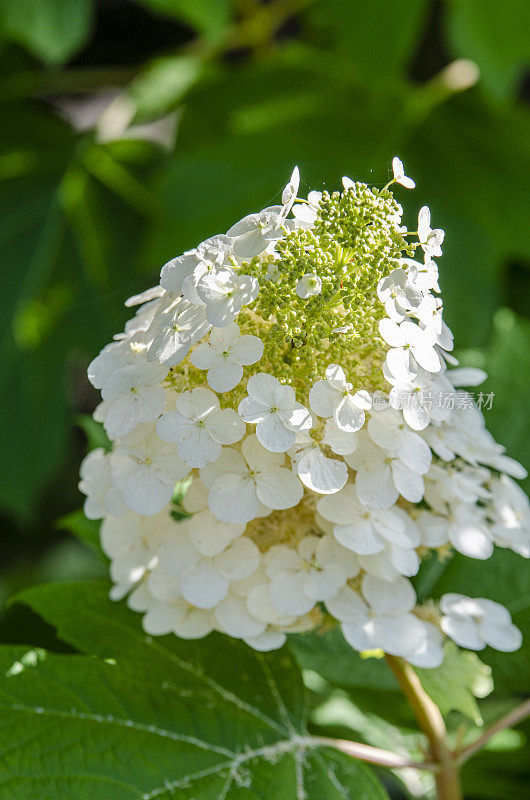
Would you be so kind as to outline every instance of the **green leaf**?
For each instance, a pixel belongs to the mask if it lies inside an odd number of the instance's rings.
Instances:
[[[231,0],[181,0],[136,0],[155,12],[176,18],[188,24],[209,38],[217,38],[229,23],[231,11]]]
[[[88,151],[96,156],[107,151],[87,141],[78,141],[71,129],[42,107],[15,103],[5,106],[5,119],[0,134],[1,159],[10,179],[0,181],[0,212],[3,222],[0,234],[0,261],[4,264],[3,291],[0,296],[0,344],[2,351],[0,374],[0,440],[10,456],[0,467],[0,507],[22,518],[30,518],[65,454],[71,406],[93,408],[97,399],[84,374],[89,361],[122,325],[126,317],[119,300],[145,287],[145,278],[140,286],[133,259],[137,238],[141,230],[136,213],[88,173],[84,163]],[[73,490],[76,472],[69,470]],[[105,176],[108,180],[111,171],[104,162]],[[124,263],[132,265],[124,278]]]
[[[107,435],[104,427],[102,423],[98,422],[91,416],[87,414],[79,414],[76,418],[76,423],[83,431],[87,440],[87,449],[90,450],[100,447],[107,451],[111,451],[111,443]]]
[[[526,796],[530,782],[530,748],[528,744],[528,735],[530,731],[530,726],[527,720],[523,726],[519,725],[516,730],[504,731],[503,735],[510,734],[512,738],[512,745],[510,749],[502,749],[494,747],[495,737],[484,750],[475,755],[463,768],[463,789],[465,798],[480,798],[480,800],[520,800]]]
[[[348,645],[339,630],[335,629],[322,633],[307,633],[289,636],[289,646],[301,668],[313,670],[332,685],[349,688],[356,687],[366,687],[382,690],[394,690],[398,688],[397,683],[383,659],[373,658],[363,658]]]
[[[0,647],[0,700],[4,723],[0,731],[0,800],[32,800],[37,796],[88,800],[150,800],[156,798],[260,800],[274,796],[286,800],[302,796],[308,800],[383,800],[387,796],[368,768],[326,748],[322,748],[306,733],[304,693],[299,671],[286,650],[271,654],[257,653],[243,644],[215,634],[199,642],[186,642],[171,636],[153,639],[143,633],[138,615],[107,600],[108,584],[92,583],[37,587],[18,596],[57,627],[61,637],[85,651],[102,656],[105,660],[75,655],[57,655],[33,648]]]
[[[0,9],[0,28],[6,36],[16,41],[48,65],[54,66],[64,63],[84,45],[91,31],[92,25],[92,0],[3,0]]]
[[[160,58],[150,63],[133,81],[126,92],[136,107],[135,121],[140,122],[156,118],[174,109],[180,102],[189,89],[198,81],[202,74],[203,68],[203,62],[199,58],[192,56],[177,56]]]
[[[506,307],[497,311],[494,320],[494,328],[491,342],[485,351],[483,365],[489,376],[487,382],[479,388],[485,393],[493,392],[494,396],[491,409],[485,411],[486,423],[498,441],[506,447],[509,455],[521,461],[526,468],[530,470],[530,459],[527,445],[530,434],[530,404],[528,396],[528,376],[530,372],[530,322],[518,317]],[[526,486],[530,486],[527,479]]]
[[[310,26],[314,27],[313,36],[320,39],[323,34],[331,38],[335,46],[359,74],[369,77],[371,83],[388,80],[390,75],[397,77],[414,55],[415,45],[421,34],[428,6],[426,0],[411,0],[404,6],[391,0],[372,0],[368,3],[363,0],[322,0],[309,11],[307,16]]]
[[[476,653],[461,650],[452,642],[448,641],[444,647],[444,661],[440,667],[433,669],[415,668],[425,690],[432,698],[443,714],[456,710],[469,718],[477,725],[483,725],[482,717],[475,697],[483,698],[493,691],[493,682],[491,678],[491,669],[480,660]]]
[[[528,35],[530,27],[530,4],[525,0],[449,0],[447,8],[447,31],[450,45],[455,55],[473,59],[480,68],[484,85],[499,98],[515,93],[519,79],[530,60],[530,45]]]
[[[412,208],[425,204],[431,207],[434,224],[445,229],[444,256],[439,260],[440,282],[444,299],[445,318],[455,334],[457,346],[484,346],[490,337],[493,311],[502,302],[508,277],[506,267],[516,258],[526,260],[530,254],[530,229],[527,223],[524,176],[530,169],[530,115],[524,110],[490,107],[477,91],[453,99],[435,111],[414,131],[402,155],[411,175],[417,179],[417,189],[412,199]],[[416,221],[412,215],[409,227]]]
[[[83,511],[79,510],[70,513],[60,518],[56,523],[56,527],[61,530],[65,530],[71,533],[99,555],[104,558],[100,543],[100,526],[101,524],[99,520],[90,520],[85,517]]]

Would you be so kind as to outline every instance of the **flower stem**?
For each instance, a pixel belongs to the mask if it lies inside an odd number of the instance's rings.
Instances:
[[[411,666],[400,658],[394,656],[386,655],[387,663],[394,673],[402,691],[407,699],[420,726],[428,738],[431,758],[439,766],[435,776],[438,800],[462,800],[462,795],[458,765],[454,755],[447,742],[447,731],[443,717],[439,709],[423,688],[417,675]]]
[[[393,769],[410,768],[435,772],[438,768],[437,765],[429,761],[422,761],[418,762],[412,761],[397,753],[350,740],[338,739],[317,736],[319,737],[311,737],[312,743],[335,748],[347,754],[352,757],[366,762]]]

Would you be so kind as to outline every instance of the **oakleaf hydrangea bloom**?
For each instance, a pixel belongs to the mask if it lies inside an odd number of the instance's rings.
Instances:
[[[221,410],[217,395],[208,389],[198,387],[175,396],[176,410],[170,410],[161,415],[156,426],[157,434],[163,441],[176,444],[180,456],[190,467],[202,467],[211,461],[216,461],[221,454],[222,445],[230,445],[240,440],[245,432],[245,424],[239,415],[232,409]]]
[[[223,393],[235,388],[241,382],[243,375],[243,366],[248,366],[257,362],[263,354],[264,344],[257,336],[249,335],[240,335],[239,327],[233,323],[223,328],[214,328],[210,334],[209,341],[198,345],[191,353],[190,360],[193,365],[201,369],[207,369],[207,381],[210,387],[216,392]]]
[[[521,633],[512,622],[510,612],[500,604],[484,598],[472,598],[459,594],[452,593],[443,595],[440,601],[440,609],[444,615],[441,620],[441,629],[459,645],[468,649],[480,650],[489,645],[498,650],[508,652],[516,650],[521,646],[522,640]]]
[[[277,204],[255,212],[165,264],[158,285],[126,301],[137,313],[89,365],[88,377],[103,397],[93,416],[104,424],[112,449],[89,452],[80,470],[87,517],[102,520],[101,543],[111,562],[112,595],[141,614],[147,634],[200,638],[214,631],[242,639],[258,651],[281,647],[289,634],[337,625],[352,648],[399,655],[418,667],[432,668],[442,663],[444,637],[475,651],[489,645],[503,651],[516,650],[522,639],[507,610],[488,599],[446,594],[439,603],[418,601],[411,581],[426,558],[448,559],[454,551],[485,563],[497,547],[530,558],[530,514],[528,500],[516,481],[526,473],[488,433],[481,411],[463,388],[480,384],[485,372],[455,366],[452,334],[445,322],[436,261],[442,254],[443,230],[432,228],[429,208],[419,210],[417,232],[408,232],[392,189],[415,188],[398,156],[392,162],[393,179],[382,190],[344,177],[342,192],[313,191],[299,198],[300,175],[296,167]]]
[[[392,167],[393,171],[394,181],[400,184],[406,188],[413,189],[415,188],[415,184],[414,180],[409,177],[405,176],[404,166],[402,162],[398,157],[394,157],[392,163]]]
[[[256,423],[256,435],[259,442],[268,450],[272,452],[285,452],[294,444],[296,437],[296,432],[306,430],[311,426],[311,418],[307,410],[295,400],[295,392],[292,387],[284,386],[274,377],[266,373],[259,373],[250,377],[247,384],[248,397],[244,398],[239,405],[238,411],[245,423]]]
[[[296,292],[299,297],[303,299],[320,294],[322,287],[322,282],[319,276],[315,273],[308,273],[299,280],[296,287]]]

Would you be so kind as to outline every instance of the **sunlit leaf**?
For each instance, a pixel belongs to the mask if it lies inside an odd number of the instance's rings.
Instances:
[[[491,678],[491,669],[481,662],[477,654],[468,651],[460,650],[453,642],[447,642],[444,648],[444,660],[441,666],[433,669],[416,669],[424,688],[439,708],[441,712],[445,714],[452,710],[457,710],[469,718],[477,725],[482,724],[482,718],[475,698],[481,698],[487,696],[493,689],[493,682]]]

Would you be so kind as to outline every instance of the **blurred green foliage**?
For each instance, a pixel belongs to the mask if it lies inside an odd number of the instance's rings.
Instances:
[[[530,235],[527,188],[530,176],[530,121],[525,71],[529,63],[530,4],[525,0],[268,0],[4,0],[0,5],[0,183],[2,290],[0,295],[1,417],[0,511],[4,514],[2,597],[37,580],[95,577],[105,574],[94,548],[97,530],[72,513],[82,502],[75,483],[86,440],[97,434],[79,416],[92,411],[98,399],[85,378],[86,364],[125,322],[124,298],[153,284],[164,261],[212,234],[226,230],[239,216],[275,201],[295,162],[300,166],[304,188],[337,188],[342,174],[381,186],[387,182],[391,157],[399,153],[418,190],[400,195],[410,224],[422,203],[431,207],[435,224],[447,230],[440,275],[447,319],[455,333],[463,362],[481,365],[491,374],[485,391],[496,392],[487,425],[528,466],[530,335]],[[498,552],[485,570],[456,559],[448,565],[428,565],[416,581],[420,592],[474,589],[507,603],[527,635],[527,648],[509,659],[485,654],[503,699],[480,701],[485,719],[529,684],[530,600],[520,565],[510,553]],[[338,642],[329,642],[329,659],[322,658],[322,642],[307,637],[292,646],[301,665],[320,678],[314,693],[316,730],[332,727],[347,735],[376,729],[365,721],[384,708],[394,684],[382,667],[371,673],[366,662],[344,671]],[[525,778],[520,738],[499,754],[489,752],[465,769],[467,797],[477,800],[520,797]],[[394,730],[371,735],[382,747],[386,736],[406,736],[411,723],[394,695]],[[3,623],[2,634],[10,642],[20,621],[14,616]],[[65,525],[93,548],[89,550],[58,533]],[[322,707],[344,710],[334,727]],[[367,685],[386,687],[371,698]]]

